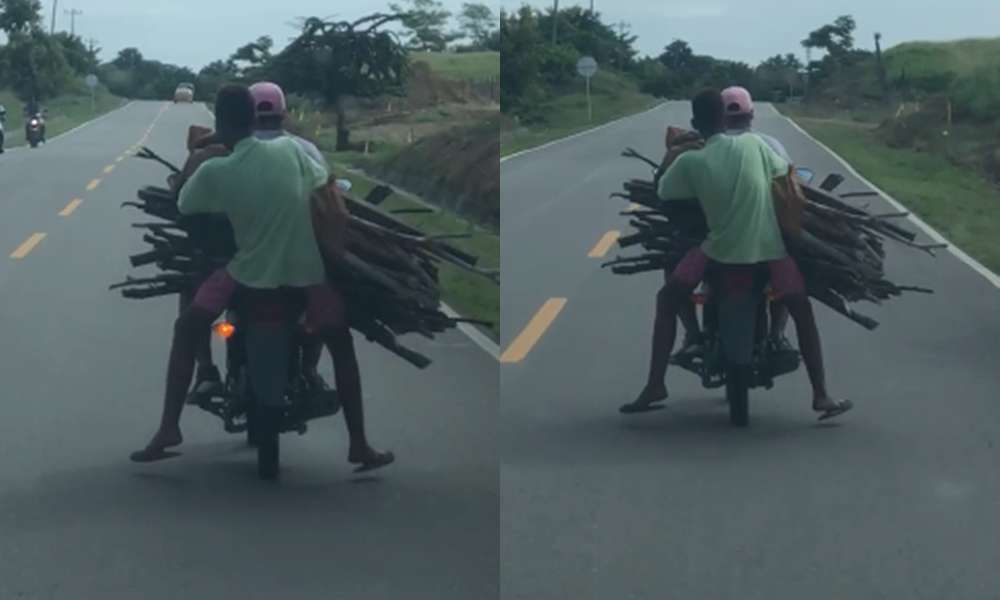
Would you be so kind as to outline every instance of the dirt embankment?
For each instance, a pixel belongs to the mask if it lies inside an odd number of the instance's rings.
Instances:
[[[499,229],[500,208],[499,203],[499,132],[500,124],[498,116],[482,124],[448,129],[421,139],[385,160],[368,164],[366,168],[382,178],[420,195],[425,199],[492,229]]]

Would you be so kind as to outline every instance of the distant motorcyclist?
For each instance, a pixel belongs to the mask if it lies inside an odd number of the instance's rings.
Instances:
[[[30,139],[30,133],[33,121],[37,123],[39,134],[39,142],[43,144],[46,143],[46,112],[36,100],[33,99],[24,106],[25,126],[25,137]]]
[[[787,304],[797,327],[801,349],[813,389],[812,407],[824,420],[851,410],[853,404],[846,400],[836,400],[829,395],[826,386],[819,333],[801,272],[785,248],[774,208],[772,181],[788,173],[789,165],[756,136],[725,136],[725,108],[720,91],[708,90],[697,95],[692,103],[693,125],[704,141],[704,147],[683,152],[668,152],[657,185],[658,196],[664,200],[699,198],[710,231],[705,242],[692,250],[682,259],[657,295],[651,362],[646,383],[636,400],[621,407],[623,413],[645,412],[668,397],[665,378],[676,335],[676,323],[679,310],[689,302],[691,292],[698,286],[710,264],[733,265],[767,265],[771,275],[771,285],[779,299]]]
[[[167,450],[183,443],[179,422],[193,373],[198,341],[208,334],[214,320],[226,309],[237,290],[242,286],[259,289],[305,288],[308,299],[307,322],[316,329],[336,357],[350,340],[342,298],[327,284],[323,254],[332,259],[342,255],[347,213],[342,200],[328,181],[328,172],[291,140],[260,141],[253,137],[254,103],[248,88],[240,85],[226,85],[219,91],[216,102],[217,140],[223,143],[204,149],[197,160],[201,163],[181,186],[178,207],[182,214],[216,213],[226,215],[232,225],[238,249],[232,261],[201,285],[191,306],[184,310],[175,323],[161,424],[147,446],[130,457],[137,462],[149,462],[171,457]],[[365,432],[362,395],[359,381],[338,390],[350,439],[348,461],[371,469],[389,464],[395,460],[391,452],[377,452],[368,443]]]

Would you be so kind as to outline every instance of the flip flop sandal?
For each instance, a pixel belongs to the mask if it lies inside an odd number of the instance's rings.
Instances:
[[[820,421],[824,421],[844,414],[853,409],[854,405],[850,400],[841,400],[836,403],[836,407],[828,410],[821,415],[818,419]]]
[[[619,410],[621,414],[640,414],[662,410],[666,407],[661,404],[665,399],[660,399],[647,404],[629,403],[621,406]]]
[[[150,448],[148,447],[142,450],[134,452],[130,456],[130,461],[138,463],[151,463],[169,459],[181,456],[182,452],[170,451],[164,448]]]
[[[364,461],[358,467],[354,469],[353,473],[361,473],[371,471],[387,466],[393,463],[395,459],[393,452],[377,453],[375,460]],[[359,464],[357,462],[351,461],[355,464]]]

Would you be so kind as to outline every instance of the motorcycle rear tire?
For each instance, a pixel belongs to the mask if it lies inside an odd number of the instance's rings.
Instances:
[[[280,428],[282,413],[280,409],[269,408],[257,408],[257,414],[254,440],[257,446],[258,477],[263,480],[274,480],[278,478],[280,470]]]
[[[737,427],[747,427],[749,423],[749,367],[730,367],[727,372],[726,383],[726,395],[729,408],[731,424]]]

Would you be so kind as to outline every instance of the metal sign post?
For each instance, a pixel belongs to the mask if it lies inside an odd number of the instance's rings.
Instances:
[[[96,88],[99,82],[99,81],[96,75],[91,74],[85,78],[85,82],[91,92],[92,102],[92,112],[96,112]]]
[[[598,70],[598,65],[595,59],[589,56],[584,56],[577,62],[577,70],[580,75],[586,79],[586,92],[588,108],[588,122],[593,122],[593,109],[591,93],[591,80]]]

